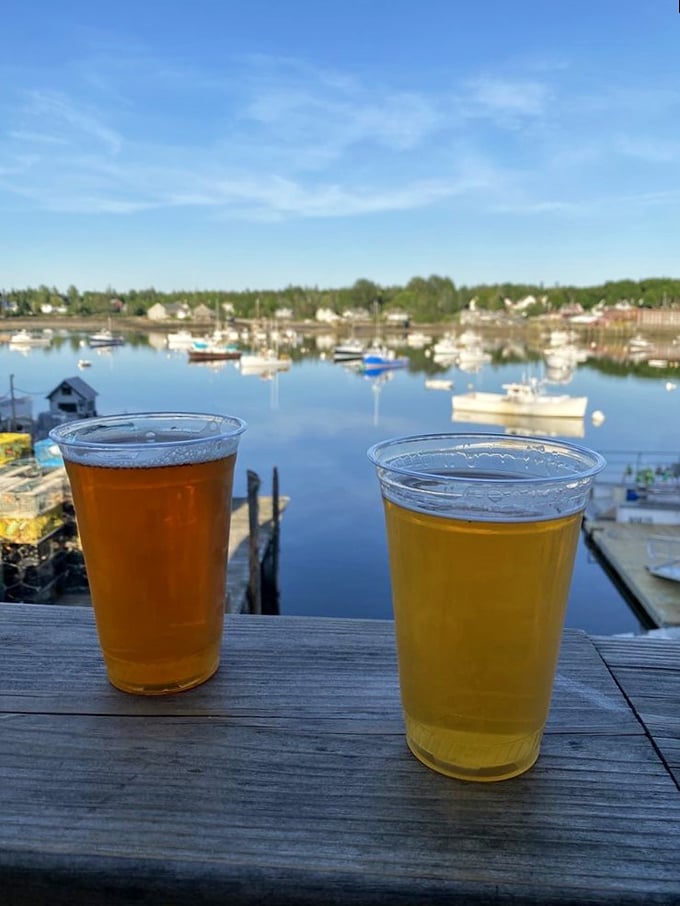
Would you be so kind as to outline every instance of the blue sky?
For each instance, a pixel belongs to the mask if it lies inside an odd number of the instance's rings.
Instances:
[[[4,0],[0,31],[0,288],[75,284],[80,289],[264,289],[289,285],[346,286],[363,277],[385,285],[406,283],[413,276],[445,275],[460,284],[503,281],[585,285],[623,277],[680,276],[680,17],[676,0],[249,0],[61,0]]]

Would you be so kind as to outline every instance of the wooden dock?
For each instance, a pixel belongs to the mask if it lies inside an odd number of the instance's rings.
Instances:
[[[622,523],[611,520],[585,518],[584,523],[584,532],[589,542],[642,613],[654,627],[680,626],[680,583],[651,575],[647,568],[647,541],[650,535],[680,538],[680,525],[652,525],[645,523]]]
[[[228,613],[246,613],[252,611],[249,590],[253,567],[251,556],[255,552],[251,543],[251,515],[247,496],[233,498],[227,573],[227,604],[226,609]],[[258,497],[257,520],[257,559],[258,569],[265,570],[267,562],[274,552],[273,547],[278,545],[278,534],[274,519],[275,497]],[[54,601],[43,602],[54,603],[64,606],[89,606],[91,602],[88,588],[84,586],[82,590],[62,594]],[[289,501],[288,497],[278,497],[278,510],[280,514],[284,511]],[[277,576],[273,576],[272,583],[276,585]]]
[[[247,497],[233,499],[227,574],[227,613],[245,613],[251,609],[248,592],[251,576],[250,514]],[[278,544],[278,540],[275,536],[276,528],[274,518],[274,497],[259,497],[257,552],[259,565],[265,563],[272,544]],[[288,497],[279,497],[279,511],[283,512],[289,501]]]

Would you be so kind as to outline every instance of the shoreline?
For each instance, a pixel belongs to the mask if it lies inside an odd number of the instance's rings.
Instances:
[[[665,337],[678,335],[678,324],[642,324],[630,321],[613,322],[608,324],[575,324],[556,316],[551,318],[535,318],[523,321],[510,320],[478,321],[461,321],[453,318],[442,322],[411,322],[408,326],[380,322],[377,333],[391,336],[406,335],[414,331],[423,332],[432,338],[458,329],[467,329],[485,333],[531,334],[552,329],[568,330],[579,336],[627,336],[637,334]],[[110,318],[106,315],[65,316],[35,315],[0,318],[0,338],[4,338],[18,330],[46,330],[75,332],[98,330],[109,321],[112,331],[144,333],[154,332],[170,333],[180,329],[206,332],[216,328],[213,321],[183,319],[156,321],[140,316],[114,316]],[[303,334],[329,333],[339,337],[357,333],[361,337],[376,334],[376,325],[372,320],[349,323],[331,324],[309,320],[299,321],[289,320],[276,325]],[[261,326],[272,319],[237,318],[230,325],[239,328]]]

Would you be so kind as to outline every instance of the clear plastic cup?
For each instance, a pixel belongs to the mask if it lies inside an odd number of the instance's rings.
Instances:
[[[561,441],[489,434],[443,434],[396,438],[378,443],[367,452],[377,471],[384,503],[402,699],[407,741],[414,755],[433,769],[456,778],[480,781],[503,780],[528,770],[537,759],[548,712],[582,515],[595,477],[606,463],[599,453]]]
[[[190,688],[208,679],[218,669],[224,617],[233,477],[239,439],[247,425],[233,416],[156,412],[94,418],[66,423],[50,431],[50,438],[60,446],[70,482],[100,643],[110,682],[123,691],[140,694],[165,694]]]

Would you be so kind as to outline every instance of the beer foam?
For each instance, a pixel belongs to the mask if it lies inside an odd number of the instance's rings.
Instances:
[[[585,507],[594,477],[604,465],[604,460],[599,454],[572,444],[517,436],[452,434],[405,437],[377,444],[368,451],[369,458],[376,467],[383,496],[397,505],[426,514],[478,521],[529,521],[559,518],[579,512]]]
[[[82,464],[110,468],[142,468],[187,465],[221,459],[236,453],[241,434],[246,430],[246,423],[239,418],[228,416],[185,413],[134,413],[128,415],[103,417],[70,422],[53,429],[48,436],[59,445],[64,459]]]

